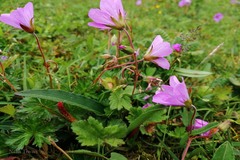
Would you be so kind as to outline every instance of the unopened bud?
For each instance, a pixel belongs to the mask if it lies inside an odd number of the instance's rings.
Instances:
[[[113,45],[113,46],[117,44],[117,36],[114,34],[111,39],[111,45]]]
[[[112,57],[110,54],[104,54],[100,56],[103,57],[101,58],[108,59]]]
[[[119,48],[121,51],[125,53],[130,55],[134,53],[135,51],[129,46],[120,45]]]
[[[188,109],[192,108],[192,100],[191,99],[187,99],[189,100],[185,101],[185,103],[184,103],[186,108]]]
[[[218,125],[218,127],[221,131],[225,131],[229,128],[231,123],[230,120],[225,120],[225,121]]]

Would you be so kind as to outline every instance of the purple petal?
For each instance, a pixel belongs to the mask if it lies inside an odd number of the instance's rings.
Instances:
[[[178,85],[174,88],[174,94],[178,100],[184,103],[188,100],[190,99],[188,93],[185,83],[182,83]]]
[[[162,90],[157,91],[156,94],[163,92],[168,93],[170,95],[174,95],[174,88],[168,85],[163,85],[161,86]]]
[[[22,8],[18,8],[18,9],[10,13],[10,16],[15,18],[18,22],[20,24],[25,26],[29,28],[31,28],[30,21],[31,23],[31,19],[27,19],[29,18],[25,16],[24,9]]]
[[[159,57],[161,58],[159,58],[155,60],[152,61],[162,68],[165,69],[169,70],[170,66],[170,65],[167,59],[163,58]]]
[[[26,18],[26,19],[28,22],[29,23],[34,16],[33,3],[32,2],[28,2],[23,9],[24,9],[24,14]]]
[[[159,35],[157,35],[153,41],[151,45],[152,46],[159,46],[163,41],[162,37]]]
[[[192,128],[193,129],[199,129],[209,124],[208,123],[208,122],[205,121],[200,119],[195,119],[195,122]],[[201,136],[209,136],[210,132],[211,131],[208,131],[203,133],[202,132]]]
[[[108,29],[112,29],[109,27],[105,26],[105,25],[94,22],[89,22],[88,25],[92,27],[98,28],[102,30]]]
[[[91,19],[97,23],[107,25],[113,25],[114,27],[114,24],[111,19],[109,15],[108,14],[104,12],[99,9],[90,9],[89,13],[88,14],[88,15]]]
[[[174,97],[166,93],[162,92],[163,93],[159,93],[154,95],[152,100],[154,103],[158,103],[164,105],[179,106],[185,105],[184,104],[180,102]]]
[[[4,23],[19,29],[22,29],[20,25],[16,19],[13,17],[9,15],[11,14],[1,14],[0,19],[0,21]]]
[[[205,121],[200,119],[195,119],[194,129],[195,128],[196,129],[201,128],[209,124],[208,123],[208,122]]]
[[[101,0],[100,3],[100,9],[105,12],[109,14],[108,15],[113,17],[117,20],[119,20],[119,13],[120,11],[122,15],[123,13],[122,17],[123,15],[124,17],[124,12],[121,0]]]
[[[154,45],[153,46],[152,53],[151,51],[151,56],[160,57],[164,57],[170,55],[173,51],[169,42],[160,42],[162,43],[157,43]]]
[[[179,100],[180,101],[184,103],[185,102],[190,99],[189,97],[187,88],[185,83],[183,79],[183,81],[184,82],[180,83],[176,76],[171,76],[170,79],[170,83],[169,81],[170,86],[174,88],[174,93]]]
[[[178,85],[179,83],[180,85],[180,83],[176,76],[172,76],[171,75],[170,80],[169,82],[170,86],[174,87]]]

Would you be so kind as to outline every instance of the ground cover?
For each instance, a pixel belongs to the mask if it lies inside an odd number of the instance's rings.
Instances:
[[[112,6],[117,1],[101,0],[112,5],[106,7],[110,10],[115,7],[119,12],[115,15],[110,11],[112,18],[108,19],[108,25],[99,24],[105,14],[93,11],[89,14],[92,8],[99,8],[99,1],[74,0],[70,1],[64,0],[49,1],[45,0],[32,1],[34,9],[34,22],[25,17],[28,24],[19,27],[6,25],[0,17],[0,46],[1,52],[0,89],[0,156],[4,159],[107,159],[111,160],[138,159],[238,159],[240,155],[239,149],[240,97],[240,70],[239,66],[240,56],[239,52],[240,2],[236,1],[215,1],[203,0],[193,1],[187,5],[180,7],[178,0],[167,1],[161,0],[147,0],[138,5],[134,0],[122,0],[123,10],[119,9],[120,5]],[[0,14],[9,13],[19,7],[23,8],[29,2],[24,0],[1,1]],[[92,21],[99,22],[89,25]],[[38,36],[39,46],[36,40]]]

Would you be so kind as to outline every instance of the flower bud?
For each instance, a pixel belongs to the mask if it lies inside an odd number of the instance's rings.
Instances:
[[[135,53],[133,49],[129,46],[120,45],[119,48],[121,51],[129,55],[133,54],[134,53]]]
[[[105,59],[110,59],[112,56],[109,54],[104,54],[100,56]]]
[[[116,45],[117,41],[117,36],[114,34],[111,38],[111,45],[114,45],[112,46]]]
[[[229,128],[231,123],[230,124],[230,120],[225,120],[225,121],[220,124],[219,124],[217,128],[221,130],[221,131],[225,131]]]

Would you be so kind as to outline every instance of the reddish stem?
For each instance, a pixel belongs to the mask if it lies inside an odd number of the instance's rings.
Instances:
[[[42,49],[38,38],[36,34],[34,32],[33,34],[36,40],[38,47],[38,48],[40,52],[44,62],[44,66],[46,69],[47,73],[49,77],[50,88],[53,88],[52,80],[52,76],[51,76],[49,67],[51,66],[47,63],[47,62],[44,54]]]

